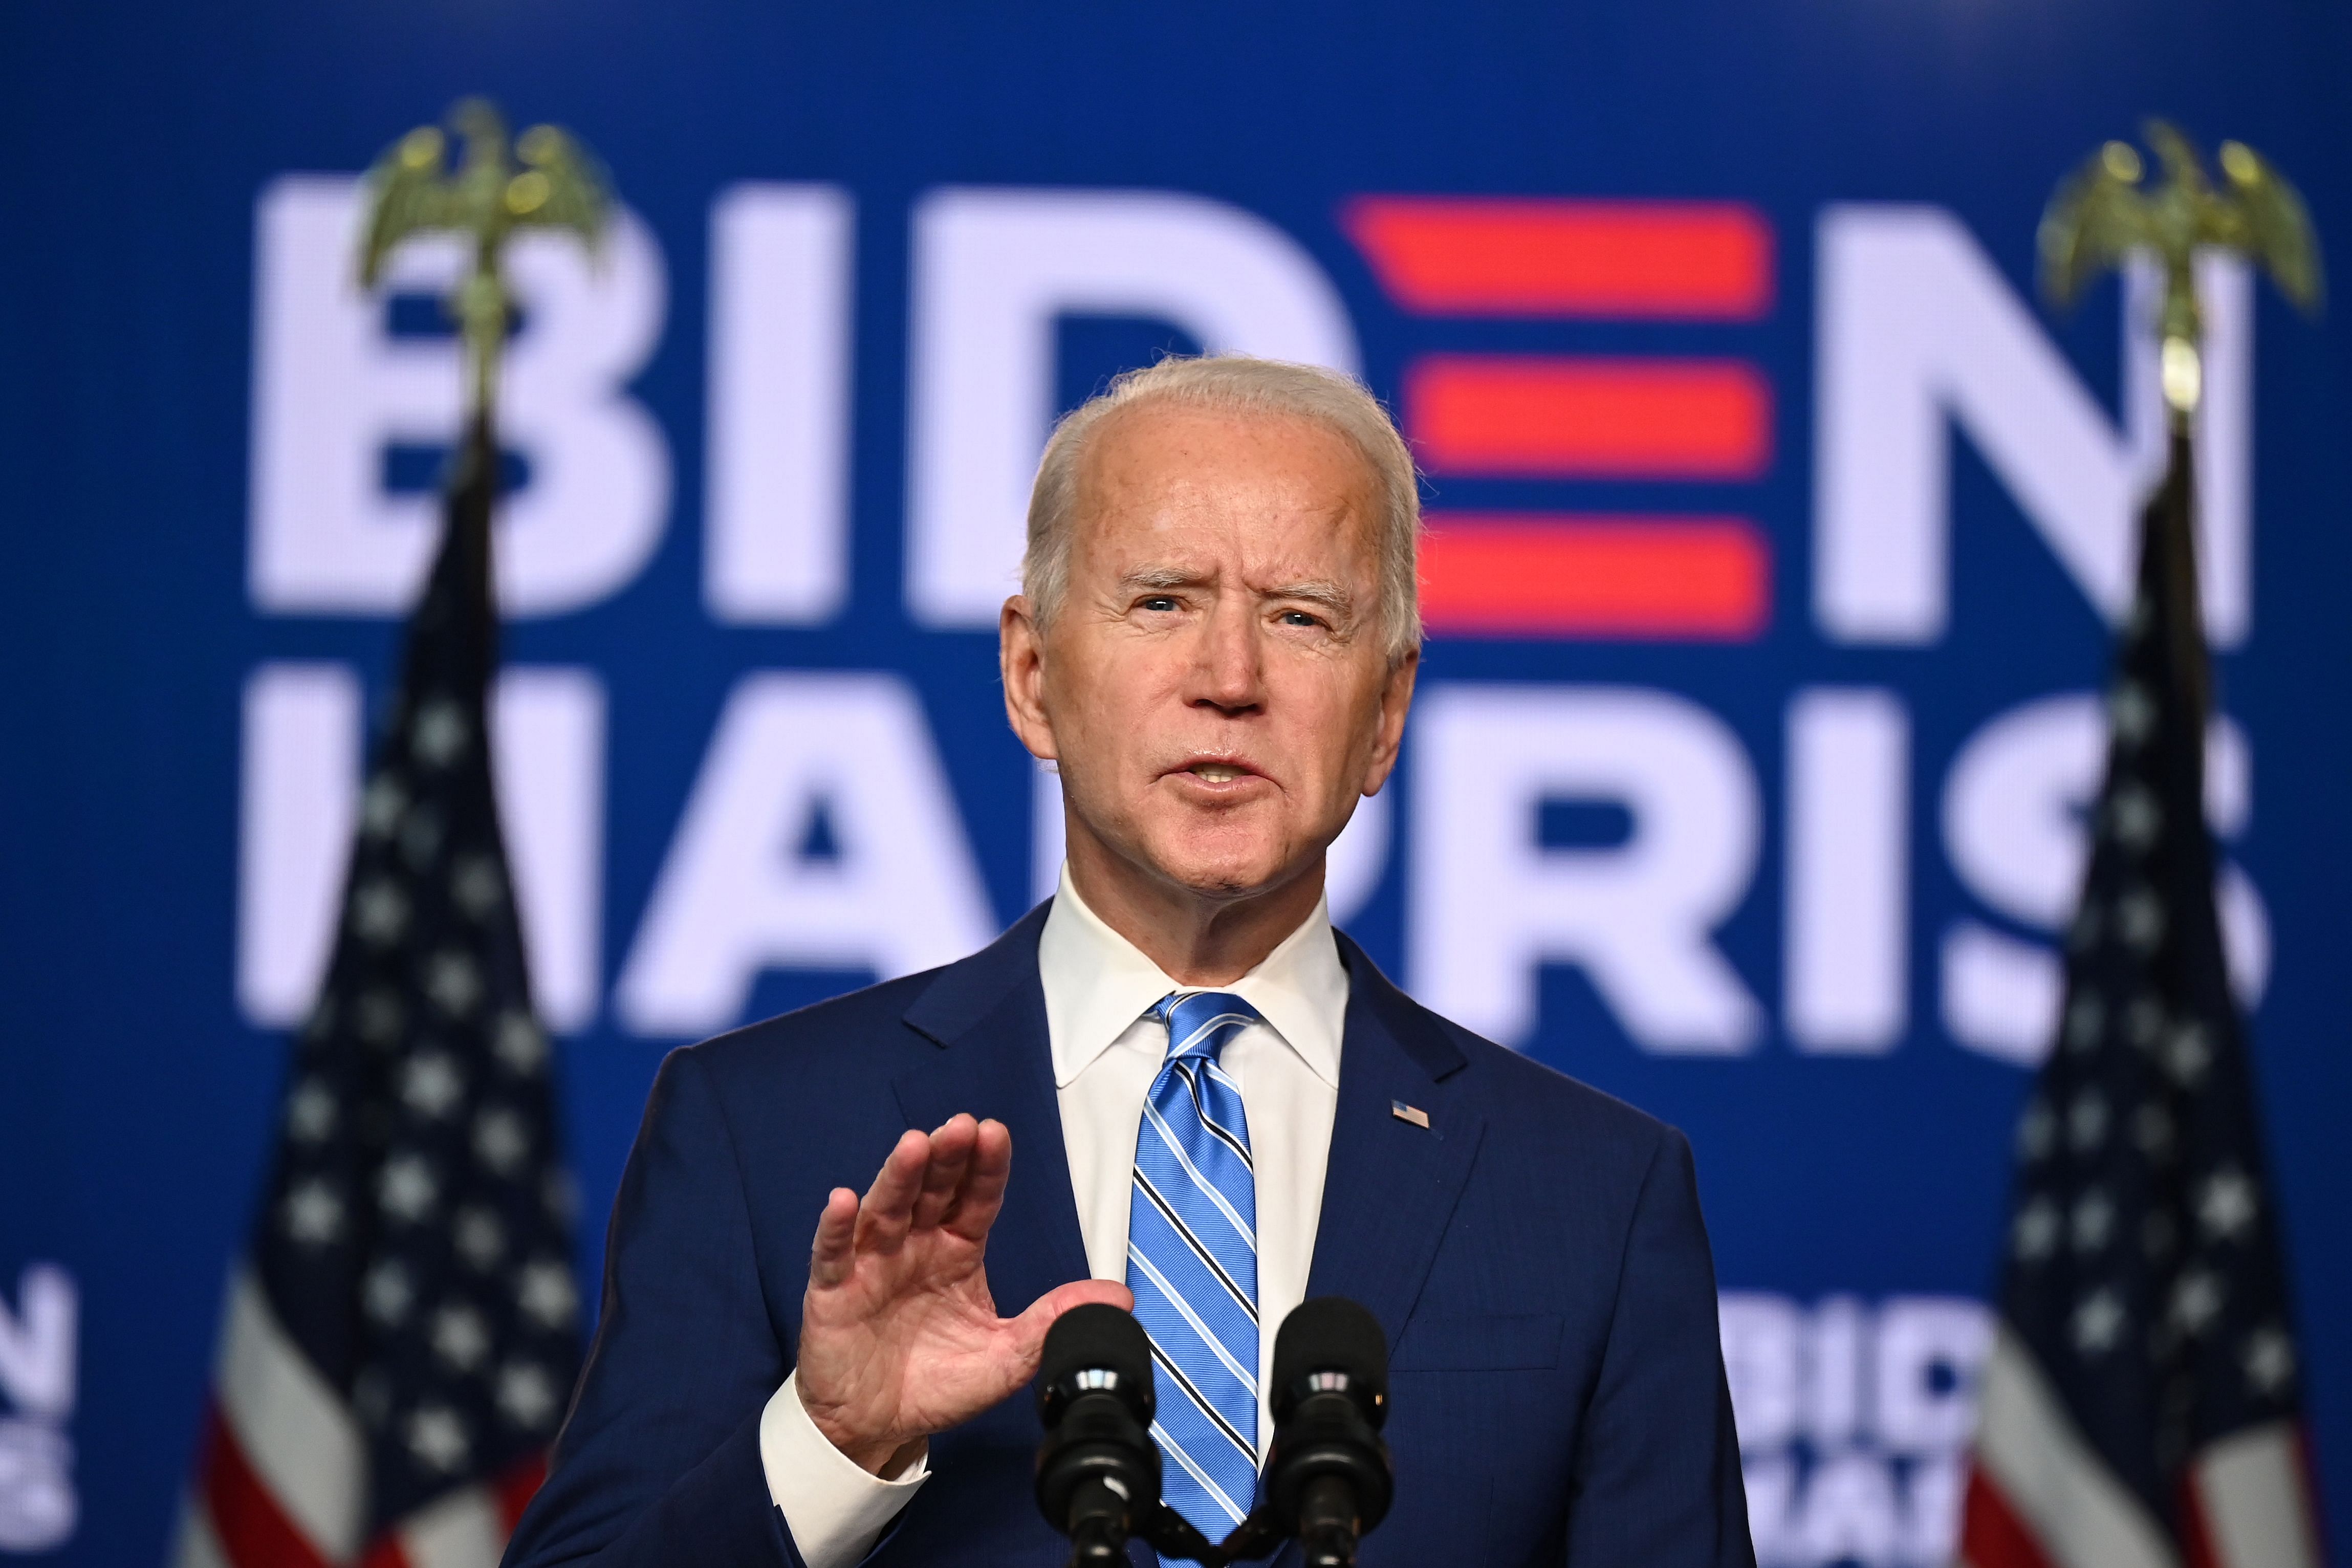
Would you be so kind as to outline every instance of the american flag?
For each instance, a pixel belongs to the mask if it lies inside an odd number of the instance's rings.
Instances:
[[[569,1250],[569,1196],[558,1155],[548,1040],[533,1012],[486,744],[486,689],[496,655],[488,547],[495,476],[487,421],[476,421],[452,491],[441,549],[408,631],[401,688],[371,761],[331,960],[321,995],[293,1051],[268,1187],[246,1255],[232,1278],[211,1402],[177,1552],[178,1568],[492,1568],[533,1489],[579,1367],[579,1302]]]
[[[2265,1174],[2252,1062],[2228,980],[2213,890],[2215,861],[2202,808],[2209,674],[2196,595],[2188,438],[2175,435],[2169,473],[2142,518],[2138,582],[2108,699],[2110,744],[2082,902],[2068,938],[2063,1019],[2018,1131],[2014,1207],[1959,1550],[1968,1568],[2317,1568],[2320,1556],[2277,1207]]]

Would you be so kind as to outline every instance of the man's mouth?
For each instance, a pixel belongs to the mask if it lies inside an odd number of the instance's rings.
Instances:
[[[1215,784],[1228,783],[1248,775],[1248,770],[1230,763],[1209,762],[1202,762],[1194,764],[1186,771],[1205,781]]]

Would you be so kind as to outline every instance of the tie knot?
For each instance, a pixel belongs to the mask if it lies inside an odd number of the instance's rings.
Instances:
[[[1169,1047],[1166,1059],[1203,1058],[1214,1060],[1226,1044],[1250,1024],[1260,1020],[1260,1015],[1248,1002],[1233,994],[1218,992],[1172,993],[1154,1006],[1151,1013],[1168,1025]]]

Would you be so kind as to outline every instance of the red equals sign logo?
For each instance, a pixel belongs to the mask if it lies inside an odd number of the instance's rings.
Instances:
[[[1389,297],[1413,314],[1488,318],[1750,322],[1769,312],[1773,288],[1771,230],[1754,208],[1732,203],[1365,197],[1349,205],[1342,219]],[[1772,389],[1757,367],[1742,360],[1433,353],[1412,362],[1402,378],[1403,425],[1422,463],[1433,475],[1529,479],[1749,481],[1765,474],[1772,458]],[[1770,615],[1771,551],[1756,524],[1738,516],[1600,515],[1574,512],[1473,513],[1433,511],[1423,555],[1423,613],[1433,631],[1460,635],[1743,640],[1759,637]]]

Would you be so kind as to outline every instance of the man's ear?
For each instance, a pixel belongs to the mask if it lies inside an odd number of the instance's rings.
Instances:
[[[1058,755],[1043,698],[1045,654],[1045,638],[1024,595],[1008,597],[1000,613],[1000,670],[1009,723],[1031,754],[1044,761],[1055,761]]]
[[[1402,736],[1416,682],[1420,653],[1416,647],[1390,667],[1385,676],[1381,695],[1375,739],[1361,791],[1366,795],[1377,794],[1392,772],[1401,750]]]

